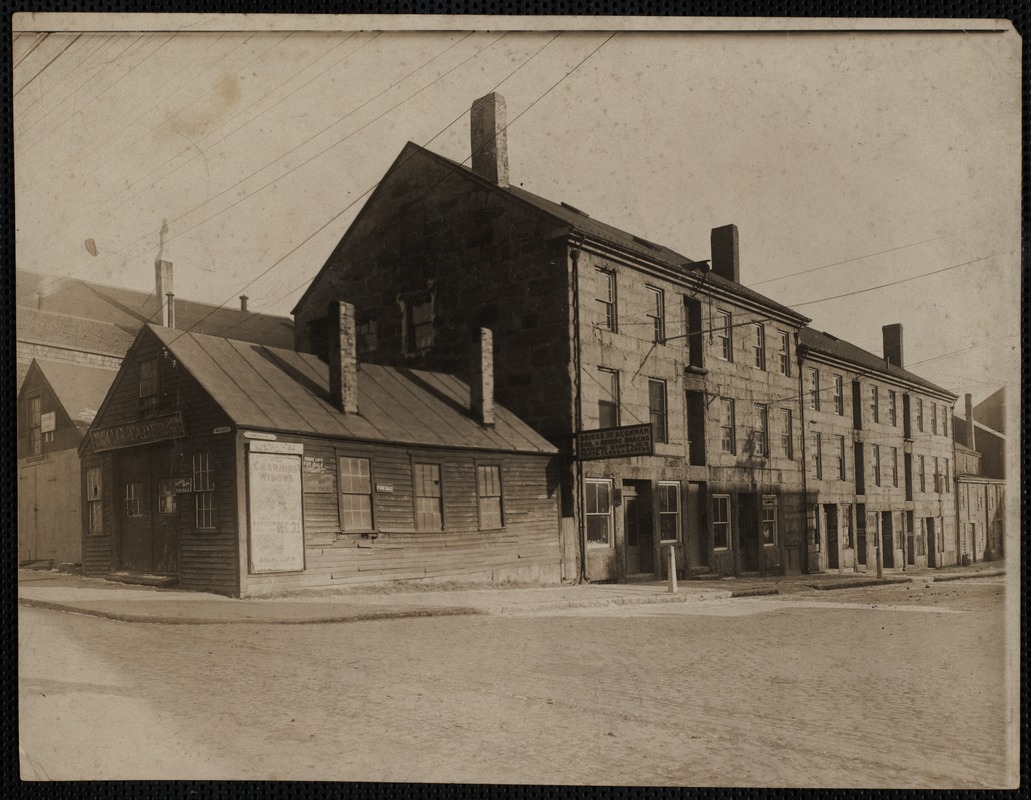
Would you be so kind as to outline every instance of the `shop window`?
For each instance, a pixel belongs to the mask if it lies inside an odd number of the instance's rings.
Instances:
[[[712,500],[712,515],[713,545],[715,550],[725,550],[729,548],[731,529],[731,508],[729,495],[713,495]]]
[[[439,464],[415,463],[413,469],[415,489],[416,529],[421,530],[441,530],[443,526],[443,502],[441,478],[441,469]]]
[[[606,369],[598,369],[599,390],[598,411],[600,428],[613,428],[619,426],[619,402],[620,396],[618,371]]]
[[[816,411],[820,411],[820,383],[818,370],[814,368],[808,368],[806,376],[807,384],[806,388],[807,404],[809,408]]]
[[[843,387],[843,379],[841,375],[834,374],[832,377],[833,387],[833,401],[835,412],[838,416],[844,416]]]
[[[776,546],[778,539],[778,523],[777,521],[778,513],[777,497],[774,495],[763,495],[761,500],[762,504],[761,513],[761,537],[763,546],[771,547]]]
[[[598,282],[598,292],[596,299],[601,311],[597,326],[616,333],[618,324],[617,313],[616,277],[614,272],[596,267],[596,275]]]
[[[41,428],[41,396],[38,394],[28,397],[29,438],[30,446],[29,453],[33,456],[37,456],[41,455],[41,445],[42,441]]]
[[[125,485],[125,509],[126,517],[133,518],[143,517],[143,505],[142,501],[143,493],[143,486],[142,482],[127,482]]]
[[[793,414],[791,409],[781,409],[781,440],[782,452],[785,458],[789,459],[793,459]]]
[[[787,376],[791,375],[790,352],[790,346],[789,333],[780,330],[778,333],[779,344],[778,355],[778,366],[780,374]]]
[[[754,330],[755,338],[753,342],[753,346],[754,366],[764,371],[767,369],[766,362],[766,354],[765,329],[763,323],[754,323]]]
[[[658,487],[659,496],[660,538],[663,542],[677,541],[680,537],[680,482],[659,482]]]
[[[205,452],[193,454],[193,490],[195,502],[195,528],[205,530],[215,529],[215,516],[214,499],[215,479],[212,461],[210,453]]]
[[[721,398],[721,446],[723,453],[736,454],[736,444],[734,400],[727,398]]]
[[[487,530],[502,528],[504,525],[501,474],[501,468],[497,465],[477,465],[477,486],[480,529]]]
[[[664,443],[668,441],[668,425],[666,383],[661,380],[649,379],[648,383],[649,395],[649,412],[654,442]]]
[[[341,531],[346,533],[359,532],[367,532],[373,530],[373,506],[370,458],[342,456],[338,460],[340,495],[340,513]]]
[[[730,312],[717,311],[716,334],[720,344],[719,354],[722,359],[729,362],[733,362],[732,318]]]
[[[101,467],[89,467],[86,474],[86,491],[89,517],[88,528],[90,534],[103,533],[103,480]]]
[[[761,458],[765,458],[769,456],[769,413],[768,406],[763,404],[755,404],[756,426],[754,433],[755,439],[755,455]]]
[[[587,542],[589,546],[598,547],[611,547],[613,532],[612,485],[610,480],[592,479],[587,479],[584,488],[585,496],[586,530]]]
[[[158,402],[158,359],[154,357],[140,361],[138,366],[139,388],[139,400],[141,408],[150,408],[156,406]]]
[[[808,505],[806,511],[806,521],[808,544],[810,549],[814,551],[821,551],[821,538],[819,524],[819,506],[815,505]]]
[[[175,491],[175,480],[172,478],[163,478],[157,480],[156,486],[158,501],[158,514],[175,514],[177,511],[177,497]]]
[[[665,321],[664,292],[660,289],[648,285],[647,289],[650,296],[650,308],[647,316],[652,324],[652,342],[661,344],[665,342]]]

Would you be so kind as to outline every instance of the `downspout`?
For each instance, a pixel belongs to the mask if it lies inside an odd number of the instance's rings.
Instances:
[[[803,574],[809,574],[809,551],[808,538],[809,534],[808,525],[810,505],[808,496],[807,465],[807,438],[805,411],[806,404],[804,394],[804,362],[806,350],[804,346],[800,345],[800,334],[796,331],[794,335],[796,353],[798,364],[798,388],[799,414],[801,430],[801,451],[803,498],[803,515],[802,570]]]
[[[581,235],[580,239],[570,254],[572,265],[574,390],[574,432],[571,445],[578,450],[573,460],[574,473],[574,490],[580,560],[578,583],[588,583],[586,555],[586,527],[584,521],[584,507],[582,471],[582,462],[579,455],[576,438],[582,428],[582,392],[579,296],[579,256],[585,238]]]

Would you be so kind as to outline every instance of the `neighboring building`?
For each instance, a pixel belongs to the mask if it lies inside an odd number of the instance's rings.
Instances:
[[[807,529],[811,571],[854,569],[875,570],[879,561],[887,569],[948,566],[958,562],[951,494],[955,468],[952,437],[948,428],[956,395],[904,369],[902,325],[883,326],[883,357],[879,357],[831,335],[806,328],[801,335],[801,371],[799,387],[806,430],[806,480],[811,499]]]
[[[179,584],[183,588],[240,596],[397,579],[522,580],[558,582],[561,569],[558,535],[558,486],[552,463],[555,448],[509,411],[492,403],[490,333],[481,332],[476,383],[472,387],[446,374],[357,363],[353,309],[339,303],[329,335],[336,344],[329,365],[306,353],[147,325],[136,338],[80,450],[82,466],[84,574]]]
[[[965,417],[954,417],[954,430],[957,464],[956,487],[957,497],[956,508],[960,557],[963,563],[1000,559],[1004,557],[1005,523],[1005,501],[1004,439],[1002,435],[977,421],[971,395],[965,394]],[[1002,405],[1004,394],[1001,388],[988,401]]]
[[[247,311],[245,297],[237,310],[173,298],[172,291],[172,264],[164,260],[155,263],[155,291],[150,294],[75,279],[59,278],[22,270],[16,271],[16,315],[18,400],[19,562],[48,561],[54,564],[77,564],[81,562],[80,498],[77,478],[67,481],[68,475],[79,475],[76,450],[139,329],[153,318],[212,334],[232,333],[236,338],[287,347],[293,340],[291,319]]]
[[[972,408],[972,416],[975,421],[1001,434],[1006,434],[1006,414],[1005,387],[1001,387],[991,395]]]

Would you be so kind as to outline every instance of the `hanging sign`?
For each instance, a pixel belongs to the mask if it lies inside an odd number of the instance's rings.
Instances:
[[[212,434],[217,435],[231,432],[231,426],[218,426],[213,429]]]
[[[304,571],[304,554],[302,508],[301,459],[298,455],[256,452],[252,450],[248,456],[249,477],[248,492],[250,532],[250,572],[257,573]]]
[[[586,431],[580,432],[577,436],[577,457],[581,460],[590,460],[653,455],[653,442],[652,427],[650,423],[644,424]]]
[[[185,429],[180,412],[175,413],[146,420],[141,420],[111,427],[92,430],[90,434],[95,452],[100,452],[176,438],[185,437]]]

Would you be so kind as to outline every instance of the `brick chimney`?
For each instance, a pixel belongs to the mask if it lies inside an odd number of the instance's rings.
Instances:
[[[174,307],[173,280],[172,261],[155,260],[155,291],[161,310],[161,325],[165,327],[174,327]]]
[[[883,350],[883,357],[887,363],[900,368],[904,367],[903,340],[903,329],[901,324],[896,323],[889,325],[882,326]]]
[[[349,414],[358,414],[358,406],[356,335],[355,310],[353,305],[338,301],[332,301],[328,308],[328,347],[329,384],[331,401],[340,411]]]
[[[739,246],[738,230],[735,224],[731,224],[711,229],[710,238],[712,272],[726,279],[740,284]]]
[[[470,383],[470,405],[473,416],[484,426],[493,426],[495,421],[493,358],[493,343],[492,332],[486,328],[479,328],[477,338],[477,345],[474,349]]]
[[[976,450],[975,441],[975,434],[972,397],[971,393],[965,393],[965,403],[966,440],[965,445],[971,449]]]
[[[239,297],[240,303],[240,309],[243,313],[248,311],[248,299],[249,299],[247,295],[242,295]]]
[[[509,177],[506,129],[507,125],[506,104],[503,96],[493,92],[474,101],[471,110],[470,119],[471,131],[472,169],[475,173],[499,186],[505,187],[509,186]]]

